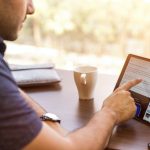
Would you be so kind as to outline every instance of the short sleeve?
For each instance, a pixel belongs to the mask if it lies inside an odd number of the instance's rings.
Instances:
[[[37,135],[40,131],[42,127],[42,124],[40,119],[36,114],[28,105],[20,94],[18,90],[18,88],[9,70],[5,64],[5,63],[0,57],[0,150],[19,150],[32,141]]]

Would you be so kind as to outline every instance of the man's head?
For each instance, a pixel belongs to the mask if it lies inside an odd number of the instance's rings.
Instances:
[[[22,28],[23,23],[25,20],[26,16],[34,13],[34,9],[33,5],[32,0],[0,0],[0,36],[5,40],[16,40],[18,35],[19,30]]]

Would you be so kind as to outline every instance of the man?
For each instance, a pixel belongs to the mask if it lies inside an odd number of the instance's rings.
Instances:
[[[0,0],[0,66],[0,150],[18,150],[22,149],[27,150],[97,150],[104,149],[106,142],[110,135],[115,125],[131,118],[134,116],[136,107],[133,99],[128,91],[132,87],[142,81],[139,79],[131,81],[125,84],[120,87],[106,99],[103,105],[103,108],[96,113],[86,126],[76,131],[69,133],[62,128],[59,123],[50,121],[41,121],[40,116],[42,116],[45,112],[40,106],[33,101],[22,91],[18,88],[10,72],[9,68],[3,58],[5,50],[5,45],[2,40],[16,40],[18,32],[21,28],[24,21],[27,15],[34,13],[34,9],[33,5],[32,0]]]

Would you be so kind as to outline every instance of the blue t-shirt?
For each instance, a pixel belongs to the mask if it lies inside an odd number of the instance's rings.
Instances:
[[[5,45],[0,38],[0,150],[19,150],[21,149],[32,141],[37,135],[40,131],[42,127],[42,124],[40,119],[37,115],[28,105],[20,94],[18,90],[18,87],[16,83],[13,78],[9,68],[7,64],[4,60],[3,57],[5,49]]]

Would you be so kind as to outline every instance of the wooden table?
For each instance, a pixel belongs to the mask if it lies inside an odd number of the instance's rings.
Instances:
[[[57,114],[61,119],[63,121],[61,122],[62,126],[70,131],[72,131],[85,125],[93,115],[96,111],[100,109],[102,105],[104,99],[112,92],[116,82],[117,78],[114,76],[102,74],[99,75],[99,78],[96,87],[95,92],[95,96],[94,100],[80,101],[78,99],[78,95],[76,87],[73,78],[73,73],[70,71],[61,70],[57,70],[62,80],[60,84],[51,86],[47,86],[32,88],[28,88],[24,89],[27,93],[41,105],[49,112]],[[115,128],[108,145],[108,149],[125,150],[147,150],[147,144],[150,143],[150,127],[137,121],[133,119]]]

